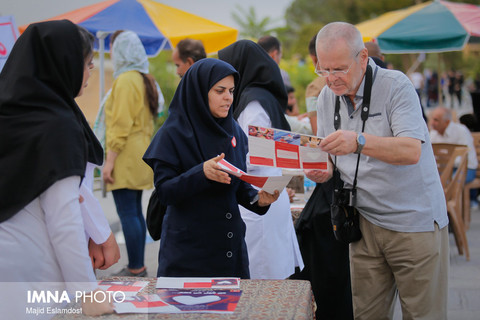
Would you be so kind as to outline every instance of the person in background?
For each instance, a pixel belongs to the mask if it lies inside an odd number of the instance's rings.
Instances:
[[[262,37],[258,40],[257,44],[261,46],[275,62],[279,65],[282,57],[282,50],[280,42],[276,37],[268,35]],[[281,76],[283,81],[286,86],[292,86],[288,73],[284,69],[280,69]]]
[[[476,176],[476,172],[478,165],[478,161],[476,151],[473,140],[473,138],[468,128],[464,125],[453,121],[451,109],[445,107],[439,106],[432,111],[431,118],[431,123],[430,138],[432,143],[448,143],[466,145],[468,146],[468,154],[467,173],[465,183],[466,184],[472,181]],[[476,200],[476,190],[471,189],[471,206],[478,206],[478,202]]]
[[[460,71],[456,71],[455,76],[455,78],[454,93],[457,98],[458,102],[459,109],[460,108],[462,107],[462,97],[464,82],[464,77],[462,72]]]
[[[459,117],[459,122],[464,125],[468,128],[470,132],[478,132],[478,122],[476,117],[475,114],[471,113],[467,114],[465,114]]]
[[[287,107],[287,95],[278,66],[259,45],[249,40],[240,40],[219,51],[219,59],[231,64],[241,75],[240,80],[235,89],[233,108],[233,114],[243,131],[248,135],[248,125],[281,129],[290,131],[290,127],[285,117],[285,111]],[[241,215],[247,226],[246,235],[246,240],[250,262],[250,274],[253,279],[285,279],[295,272],[295,267],[299,266],[303,270],[303,264],[294,229],[290,210],[289,197],[286,190],[283,190],[277,202],[273,203],[265,215],[260,216],[242,207],[240,209]],[[247,163],[247,172],[254,175],[267,176],[279,176],[283,171],[279,168],[254,166]]]
[[[426,80],[427,102],[427,108],[431,107],[437,104],[439,100],[438,73],[434,70]]]
[[[326,82],[323,77],[317,77],[307,86],[305,94],[306,107],[313,133],[316,134],[317,132],[317,116],[316,105],[318,97]],[[308,46],[309,54],[315,69],[317,65],[318,61],[316,54],[316,41],[317,33],[311,39]]]
[[[300,115],[299,109],[295,95],[295,89],[290,86],[286,86],[288,98],[286,113],[286,118],[289,123],[292,132],[294,132],[311,135],[313,134],[309,119],[308,114],[304,114]]]
[[[143,158],[146,163],[153,169],[160,202],[167,206],[162,228],[157,276],[184,277],[239,277],[245,279],[249,278],[249,262],[245,240],[245,225],[240,215],[239,204],[259,214],[266,214],[270,204],[278,198],[278,191],[273,195],[255,189],[249,184],[222,171],[217,162],[224,159],[241,170],[246,171],[247,138],[233,118],[231,107],[233,100],[233,92],[238,82],[238,72],[230,65],[217,59],[207,58],[195,63],[184,75],[176,91],[170,106],[170,115],[153,139]]]
[[[334,161],[344,183],[344,188],[351,190],[359,156],[358,176],[355,207],[360,213],[360,228],[363,238],[350,244],[350,266],[354,313],[355,319],[392,319],[397,295],[399,295],[404,319],[447,319],[449,252],[448,221],[444,192],[439,177],[427,127],[421,116],[419,99],[411,82],[406,75],[398,71],[380,68],[369,58],[359,30],[353,25],[341,21],[328,24],[319,31],[317,38],[318,73],[326,78],[328,88],[323,89],[317,102],[318,122],[318,135],[324,137],[320,144],[321,149],[331,155],[328,170],[313,170],[306,175],[313,181],[322,183],[332,178]],[[365,74],[372,73],[371,101],[364,131],[361,116],[365,91]],[[339,129],[335,129],[334,118],[339,119]],[[340,110],[335,116],[336,102]]]
[[[185,73],[193,64],[201,59],[206,58],[206,53],[203,44],[200,40],[196,40],[187,38],[178,42],[176,47],[172,53],[172,59],[177,68],[176,70],[179,77],[183,77]]]
[[[409,75],[409,79],[410,79],[415,88],[415,90],[419,98],[420,105],[422,109],[422,116],[427,124],[428,124],[428,120],[426,115],[424,111],[422,100],[422,94],[423,88],[425,81],[423,77],[423,74],[417,71],[415,72],[414,72]]]
[[[425,81],[421,72],[417,71],[410,73],[409,77],[412,82],[419,97],[420,101],[422,100],[422,94],[423,88]]]
[[[381,50],[377,42],[368,41],[370,42],[365,42],[364,44],[368,52],[368,56],[372,58],[372,59],[376,64],[382,68],[387,68],[387,63],[385,62],[385,58],[384,56],[381,52]]]
[[[130,31],[117,31],[111,37],[112,47],[112,56],[114,68],[114,81],[111,92],[105,104],[106,128],[106,159],[102,172],[107,189],[112,192],[116,207],[121,223],[127,249],[128,259],[128,265],[115,275],[120,276],[146,276],[147,272],[144,263],[144,255],[146,235],[146,226],[141,204],[142,196],[142,190],[153,188],[153,175],[149,167],[142,161],[142,157],[150,142],[153,131],[153,120],[156,116],[158,105],[158,96],[152,75],[148,75],[148,62],[144,47],[136,34]]]
[[[60,293],[67,292],[72,295],[80,292],[85,296],[99,290],[88,252],[85,226],[82,220],[80,186],[88,162],[100,165],[103,161],[103,151],[74,98],[81,95],[87,85],[93,63],[93,36],[86,30],[67,20],[31,24],[16,42],[0,76],[0,170],[0,199],[0,249],[2,260],[0,267],[0,309],[4,319],[31,319],[32,315],[25,311],[29,308],[63,307],[62,303],[57,304],[50,301],[27,301],[27,292]],[[82,312],[87,315],[97,315],[113,312],[113,306],[107,301],[99,303],[87,299],[82,305]],[[39,319],[52,318],[55,314],[45,312],[34,316]]]

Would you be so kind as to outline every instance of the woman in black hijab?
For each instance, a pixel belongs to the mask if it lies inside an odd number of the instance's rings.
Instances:
[[[285,117],[288,99],[286,89],[282,79],[278,65],[259,45],[249,40],[240,40],[219,51],[219,58],[235,67],[240,75],[240,81],[235,91],[234,116],[244,132],[248,134],[248,125],[255,125],[263,127],[271,127],[290,131],[290,127]],[[252,278],[268,279],[285,279],[295,272],[296,265],[303,269],[303,264],[291,217],[289,197],[285,189],[277,200],[265,215],[259,216],[244,208],[240,208],[241,215],[247,226],[246,239],[250,261],[250,272]],[[254,166],[249,165],[247,172],[254,175],[267,176],[278,176],[283,174],[280,168]]]
[[[249,279],[247,250],[244,239],[245,226],[239,214],[238,203],[262,215],[268,210],[269,204],[276,200],[278,193],[271,195],[263,191],[259,192],[248,184],[220,170],[217,162],[223,158],[242,170],[246,169],[247,138],[234,120],[232,114],[233,91],[238,80],[238,75],[235,69],[227,63],[214,59],[202,59],[194,64],[186,73],[180,82],[170,106],[170,115],[153,140],[142,159],[154,169],[154,179],[160,202],[168,206],[163,222],[160,246],[158,276],[180,276],[191,277],[234,276]]]
[[[2,255],[2,263],[0,267],[0,282],[15,282],[15,289],[20,291],[22,295],[15,295],[10,292],[0,292],[0,303],[8,303],[8,307],[0,307],[2,311],[6,311],[10,319],[25,317],[25,304],[26,290],[67,290],[71,292],[96,290],[97,284],[88,253],[84,228],[80,212],[79,195],[80,182],[85,172],[87,161],[100,165],[103,160],[103,151],[74,99],[84,91],[92,66],[92,36],[85,30],[66,20],[31,24],[15,44],[0,76],[0,251]],[[83,305],[83,312],[92,315],[114,311],[107,302],[103,304]],[[34,308],[35,303],[26,305]]]

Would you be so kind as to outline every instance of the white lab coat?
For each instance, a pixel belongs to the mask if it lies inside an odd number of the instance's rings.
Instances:
[[[250,268],[250,277],[253,279],[283,279],[287,278],[295,272],[296,265],[302,270],[304,266],[294,228],[291,214],[289,198],[286,190],[283,190],[278,200],[272,204],[270,208],[266,214],[262,216],[248,210],[240,206],[240,210],[242,218],[246,224],[246,240],[249,258]],[[255,125],[265,127],[271,127],[271,122],[268,115],[258,101],[251,101],[242,112],[237,120],[243,131],[248,135],[248,125]],[[250,165],[247,158],[247,172],[254,175],[273,176],[280,176],[283,171],[279,168],[256,166]]]
[[[48,306],[62,307],[62,305],[50,303],[29,303],[27,296],[27,291],[67,291],[73,294],[77,291],[91,291],[98,287],[88,252],[84,226],[80,212],[79,197],[80,176],[72,176],[57,181],[15,215],[0,224],[0,254],[2,261],[0,265],[0,309],[5,319],[47,319],[56,315],[44,313],[37,316],[26,313],[26,307],[40,308]]]
[[[85,200],[80,205],[83,222],[84,224],[87,241],[90,237],[96,244],[103,244],[108,238],[110,236],[111,230],[102,208],[96,197],[94,196],[93,191],[94,170],[96,165],[88,162],[84,178],[80,187],[80,193]]]

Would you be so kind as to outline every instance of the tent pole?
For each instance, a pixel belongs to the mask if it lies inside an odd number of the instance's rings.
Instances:
[[[99,94],[99,108],[103,107],[102,106],[102,102],[105,94],[105,92],[104,59],[105,49],[105,39],[109,34],[109,32],[97,31],[96,36],[98,38],[99,42],[99,56],[100,60],[99,81],[99,87],[100,85]],[[106,196],[106,187],[102,176],[100,183],[101,182],[102,197],[105,198]]]
[[[99,41],[99,56],[100,60],[99,81],[100,86],[99,97],[99,103],[100,105],[104,97],[105,92],[104,65],[105,43],[105,39],[109,34],[109,32],[108,32],[99,31],[95,34]]]

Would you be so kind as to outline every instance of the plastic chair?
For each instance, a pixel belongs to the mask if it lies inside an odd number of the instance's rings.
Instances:
[[[447,165],[451,159],[454,151],[457,147],[467,147],[464,145],[445,143],[432,143],[433,152],[434,154],[438,170],[441,178],[442,186],[445,188],[450,181],[452,177],[453,173],[453,166],[449,174],[442,175]],[[452,166],[455,165],[453,161]]]
[[[460,255],[465,254],[466,260],[469,261],[470,257],[465,227],[463,221],[462,213],[463,199],[463,190],[465,182],[467,170],[468,152],[468,147],[464,146],[456,147],[442,173],[441,180],[450,180],[444,187],[447,209],[451,227],[452,227],[457,248]],[[455,159],[460,156],[460,161],[454,174],[452,175],[455,165]],[[444,176],[448,175],[453,178],[448,179]]]
[[[468,231],[471,219],[470,210],[470,190],[473,189],[480,188],[480,165],[477,170],[475,179],[470,182],[464,186],[464,203],[463,218],[466,230]],[[472,134],[474,145],[476,150],[477,158],[480,164],[480,132],[473,132]]]

